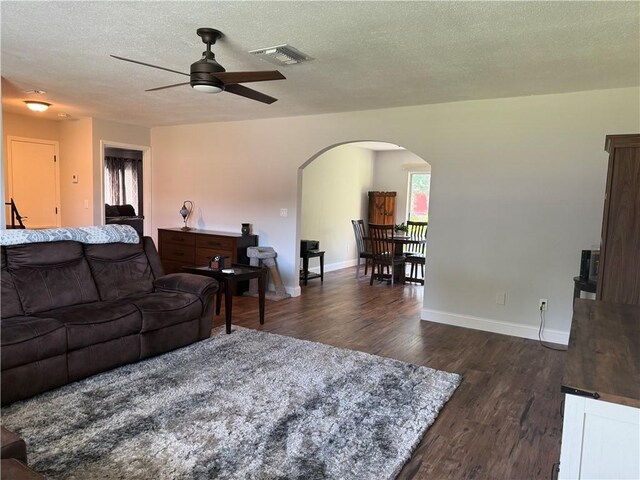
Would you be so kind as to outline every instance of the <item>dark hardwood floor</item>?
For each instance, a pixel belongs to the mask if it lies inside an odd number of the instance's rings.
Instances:
[[[560,384],[565,353],[544,348],[535,341],[433,323],[420,320],[423,286],[398,284],[394,288],[377,282],[370,286],[368,277],[355,278],[355,267],[325,274],[324,285],[315,279],[302,289],[302,296],[277,302],[267,301],[265,325],[259,326],[257,299],[249,297],[234,297],[234,324],[393,358],[463,375],[463,381],[427,432],[398,479],[551,479],[553,464],[559,461],[562,421]],[[224,324],[223,313],[215,321],[216,326]]]

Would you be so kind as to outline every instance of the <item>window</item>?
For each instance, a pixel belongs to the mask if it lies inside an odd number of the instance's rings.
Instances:
[[[408,213],[409,220],[414,221],[427,222],[428,220],[429,201],[430,173],[412,172],[409,176]]]

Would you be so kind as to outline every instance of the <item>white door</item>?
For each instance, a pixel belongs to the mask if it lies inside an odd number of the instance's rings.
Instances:
[[[28,228],[48,228],[60,226],[59,191],[58,186],[59,170],[58,165],[57,142],[50,142],[37,140],[9,138],[9,183],[8,187],[9,196],[13,198],[19,213],[23,218],[24,225]]]

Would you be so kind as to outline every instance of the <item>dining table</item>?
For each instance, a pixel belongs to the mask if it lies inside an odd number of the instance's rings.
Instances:
[[[426,245],[427,241],[426,237],[413,236],[405,233],[397,233],[396,231],[391,239],[394,245],[394,256],[400,256],[404,255],[404,245]],[[424,284],[424,279],[405,276],[405,282],[409,282],[421,284]],[[404,268],[404,265],[399,265],[394,268],[394,280],[399,280],[400,276],[400,268]],[[370,237],[367,237],[363,237],[366,243]]]

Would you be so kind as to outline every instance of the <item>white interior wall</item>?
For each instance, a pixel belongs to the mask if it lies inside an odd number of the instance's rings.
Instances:
[[[330,147],[348,142],[374,140],[400,144],[432,165],[430,227],[423,318],[444,321],[466,321],[485,328],[488,322],[515,326],[517,335],[537,331],[539,298],[548,298],[547,328],[566,335],[570,326],[573,287],[572,278],[578,271],[581,250],[599,242],[607,158],[603,148],[605,134],[639,132],[639,88],[626,88],[562,94],[474,101],[315,116],[152,128],[151,139],[154,155],[154,228],[180,226],[179,208],[185,198],[195,201],[198,227],[239,232],[241,222],[252,222],[262,244],[277,249],[279,265],[286,287],[296,293],[299,228],[297,207],[301,198],[300,169]],[[496,291],[506,291],[507,305],[496,305]],[[280,208],[288,208],[289,217],[279,217]]]
[[[411,165],[419,165],[425,172],[431,167],[427,162],[411,152],[406,150],[376,151],[374,171],[374,184],[373,186],[376,191],[393,191],[397,192],[396,199],[395,222],[397,224],[404,222],[408,219],[407,203],[408,189],[408,181]]]
[[[325,250],[325,272],[356,265],[357,251],[351,221],[357,219],[366,219],[366,205],[367,192],[372,186],[374,152],[363,148],[347,145],[342,145],[325,152],[303,170],[301,213],[301,238],[319,240],[321,250]],[[317,261],[311,260],[310,267],[317,267]]]
[[[69,121],[61,122],[60,129],[60,158],[61,214],[61,222],[63,226],[84,226],[93,224],[92,201],[94,188],[92,150],[92,118],[83,118]],[[72,175],[77,175],[78,180],[77,184],[72,182]]]

